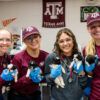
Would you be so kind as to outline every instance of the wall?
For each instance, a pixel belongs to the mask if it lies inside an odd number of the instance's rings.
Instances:
[[[56,35],[57,31],[61,28],[43,28],[42,25],[42,0],[28,0],[20,1],[21,0],[17,1],[1,2],[0,3],[0,21],[4,19],[13,18],[11,17],[15,17],[18,19],[16,20],[10,24],[9,25],[7,28],[13,32],[18,30],[18,33],[22,32],[19,30],[23,27],[29,26],[31,25],[35,26],[40,30],[42,37],[42,43],[41,48],[49,52],[53,51],[52,50]],[[89,5],[84,1],[86,0],[65,0],[66,2],[66,27],[70,28],[74,33],[76,37],[79,44],[83,46],[87,43],[90,37],[88,33],[86,28],[86,24],[85,22],[83,23],[80,22],[80,6],[87,5]],[[94,5],[100,5],[100,0],[98,0],[96,4]],[[1,28],[3,26],[1,25],[0,25]]]

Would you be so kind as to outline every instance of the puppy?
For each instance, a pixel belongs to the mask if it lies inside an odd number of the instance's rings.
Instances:
[[[30,61],[28,65],[28,69],[26,75],[26,77],[29,77],[30,73],[34,68],[38,67],[38,66],[35,61]],[[42,75],[42,72],[41,73]]]
[[[61,75],[57,77],[54,81],[58,89],[60,87],[63,88],[64,88],[65,84],[62,76]],[[57,56],[54,60],[54,64],[51,64],[50,67],[52,68],[56,68],[60,63],[61,65],[60,61],[60,58],[58,57]],[[62,66],[62,73],[65,73],[65,70]]]
[[[83,65],[83,59],[81,54],[74,54],[73,63],[74,64],[75,62],[77,66],[77,70],[79,70],[80,66]],[[85,74],[84,70],[80,72],[79,75],[83,75],[82,76]]]
[[[92,72],[97,64],[99,64],[98,61],[99,63],[99,59],[97,55],[87,55],[85,58],[85,70],[88,72]]]
[[[97,55],[87,55],[85,59],[85,62],[89,65],[93,64],[94,63],[95,63],[96,58],[97,60]]]
[[[18,72],[17,67],[12,64],[8,64],[7,67],[4,68],[7,68],[10,73],[11,71],[11,73],[14,78],[14,82],[17,82],[18,78]],[[7,84],[6,85],[2,87],[2,94],[5,93],[5,92],[10,90],[10,86],[12,82],[13,81],[9,81],[5,83]]]
[[[10,64],[6,67],[10,70],[8,71],[11,72],[14,77],[14,81],[17,82],[18,78],[18,71],[16,66],[12,64]]]

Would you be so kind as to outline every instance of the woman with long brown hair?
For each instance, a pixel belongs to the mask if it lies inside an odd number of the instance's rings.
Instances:
[[[83,72],[83,66],[81,62],[81,66],[80,64],[78,71],[77,68],[74,66],[73,61],[75,54],[78,55],[80,55],[82,61],[82,57],[80,51],[79,51],[77,42],[75,37],[73,33],[70,29],[66,28],[62,28],[64,29],[59,30],[57,34],[56,39],[54,46],[53,52],[50,54],[48,56],[45,62],[46,66],[45,69],[46,79],[49,86],[50,84],[51,88],[51,100],[80,100],[82,96],[82,94],[83,92],[79,82],[79,76],[84,75]],[[60,77],[58,76],[63,77],[59,79],[61,79],[62,83],[61,83],[62,85],[57,84],[59,83],[60,80],[56,78]],[[57,61],[58,57],[60,60],[61,61]],[[52,68],[50,67],[55,67],[56,65],[56,68]],[[62,71],[64,70],[65,72]],[[55,81],[58,80],[59,80],[59,81]]]

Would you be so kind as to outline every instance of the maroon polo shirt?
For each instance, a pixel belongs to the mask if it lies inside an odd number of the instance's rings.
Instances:
[[[28,63],[32,60],[34,60],[42,70],[44,73],[44,63],[45,59],[48,54],[48,53],[42,50],[40,50],[40,53],[38,57],[36,58],[31,57],[27,52],[26,50],[23,51],[15,55],[12,61],[12,63],[18,67],[18,70],[19,78],[16,84],[15,82],[12,87],[14,90],[21,94],[25,95],[32,94],[37,90],[39,90],[39,85],[34,83],[33,81],[32,83],[32,80],[28,78],[26,78],[26,75],[28,67]]]

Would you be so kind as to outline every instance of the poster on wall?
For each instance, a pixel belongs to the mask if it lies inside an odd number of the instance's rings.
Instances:
[[[42,22],[42,26],[46,28],[54,28],[65,27],[65,0],[42,0],[43,2],[43,15],[42,19],[43,17]]]
[[[100,12],[100,6],[82,6],[80,9],[80,18],[81,16],[80,21],[82,22],[86,22],[87,20],[87,16],[88,18],[89,14],[96,12]]]

